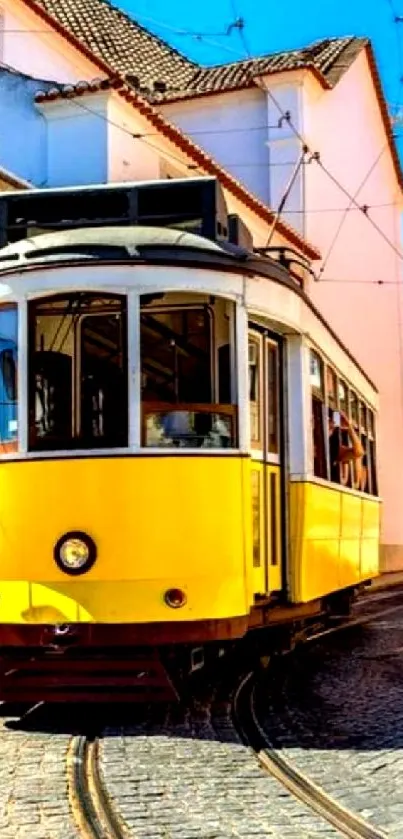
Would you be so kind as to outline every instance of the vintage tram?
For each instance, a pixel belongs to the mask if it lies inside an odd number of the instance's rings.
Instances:
[[[184,672],[198,668],[249,633],[288,644],[347,606],[356,589],[378,574],[380,506],[377,489],[375,422],[377,389],[312,304],[285,260],[253,251],[253,243],[237,217],[228,217],[221,189],[214,178],[6,193],[0,200],[0,696],[11,700],[134,699],[154,690],[156,696],[170,695],[175,664]],[[348,425],[362,447],[361,457],[336,463],[331,452],[328,418],[341,411]]]

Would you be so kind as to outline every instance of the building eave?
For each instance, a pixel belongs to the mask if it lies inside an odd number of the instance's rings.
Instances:
[[[32,189],[33,185],[29,182],[24,179],[20,178],[7,170],[4,167],[0,166],[0,182],[2,181],[6,183],[13,188],[18,189]]]
[[[384,94],[381,80],[376,61],[375,55],[372,47],[369,42],[365,48],[366,55],[379,106],[389,148],[396,176],[400,190],[403,192],[403,173],[396,144],[394,138],[393,129],[386,101]]]

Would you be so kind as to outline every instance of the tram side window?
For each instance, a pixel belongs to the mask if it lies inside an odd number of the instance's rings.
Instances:
[[[369,492],[370,479],[369,472],[369,444],[367,418],[367,409],[365,404],[360,400],[359,407],[359,434],[364,453],[358,468],[359,470],[359,489],[363,492]]]
[[[350,421],[356,435],[360,437],[360,405],[358,397],[353,391],[350,391]],[[354,489],[360,489],[363,472],[363,457],[358,460],[354,460],[350,462],[351,484]],[[347,440],[347,445],[350,443]]]
[[[16,305],[5,305],[0,307],[0,454],[17,450],[17,426],[18,420],[17,367],[18,318]]]
[[[344,414],[347,418],[349,414],[348,401],[348,389],[346,383],[340,379],[338,381],[338,405],[340,414]],[[350,468],[350,464],[347,462],[338,464],[338,480],[342,485],[347,486],[351,485]],[[342,446],[349,446],[349,438],[348,433],[340,428],[338,434]]]
[[[378,488],[377,469],[376,460],[377,454],[376,447],[375,424],[375,419],[372,411],[368,410],[368,451],[369,459],[368,457],[369,475],[369,492],[376,497],[378,494]]]
[[[277,345],[268,341],[266,346],[267,356],[268,398],[268,450],[270,454],[279,454],[279,427],[280,405],[279,378],[280,373],[279,364],[279,349]]]
[[[57,295],[32,302],[29,308],[29,444],[31,449],[46,450],[88,448],[123,447],[128,445],[127,339],[126,302],[125,297],[81,292],[65,295]]]
[[[220,298],[210,298],[197,294],[191,295],[168,293],[161,295],[145,295],[141,296],[140,327],[142,425],[142,442],[148,447],[201,448],[231,448],[237,445],[237,410],[232,398],[235,393],[235,351],[233,329],[235,318],[235,306]]]
[[[261,423],[261,341],[260,337],[250,334],[248,344],[249,389],[250,421],[250,434],[252,447],[260,448],[262,444]]]
[[[317,353],[311,350],[310,359],[310,375],[312,399],[312,425],[313,445],[314,475],[321,478],[327,478],[326,437],[326,408],[324,398],[324,387],[323,364]]]

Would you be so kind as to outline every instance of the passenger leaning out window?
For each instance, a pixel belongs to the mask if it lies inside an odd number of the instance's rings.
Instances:
[[[360,438],[354,429],[351,423],[343,412],[336,412],[329,410],[328,418],[329,422],[329,449],[331,469],[331,481],[340,482],[340,467],[351,462],[355,462],[358,477],[361,477],[362,465],[362,459],[364,455],[364,450]],[[349,445],[344,443],[345,436],[349,440]]]

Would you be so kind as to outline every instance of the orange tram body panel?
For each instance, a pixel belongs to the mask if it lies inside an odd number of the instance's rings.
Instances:
[[[309,629],[348,607],[356,591],[379,573],[380,502],[377,486],[376,439],[377,390],[322,318],[284,266],[245,247],[217,240],[218,219],[223,230],[225,209],[217,181],[210,179],[94,188],[98,199],[81,229],[83,190],[10,193],[0,199],[0,219],[4,220],[0,253],[0,582],[0,698],[14,700],[119,699],[170,698],[178,692],[178,679],[214,660],[245,637],[262,649],[292,642],[294,627]],[[198,234],[177,231],[181,213],[164,228],[145,227],[141,217],[127,219],[122,209],[114,227],[99,226],[111,192],[122,201],[143,190],[156,214],[174,186],[183,192],[180,208],[186,218],[198,195],[200,222]],[[27,238],[28,221],[48,217],[63,206],[66,229]],[[16,243],[8,242],[8,230],[20,225]]]

